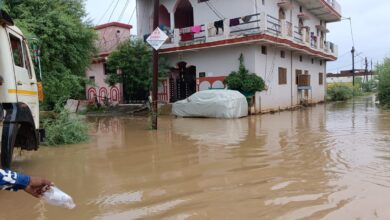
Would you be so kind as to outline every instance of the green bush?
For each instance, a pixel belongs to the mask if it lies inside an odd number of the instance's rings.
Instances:
[[[379,80],[378,85],[378,98],[380,102],[381,105],[385,107],[390,108],[390,58],[386,58],[383,63],[377,66],[378,80]]]
[[[54,118],[44,120],[43,125],[46,131],[46,144],[49,145],[54,146],[66,144],[75,144],[89,140],[88,130],[88,126],[83,119],[79,116],[75,114],[71,114],[66,110],[62,109],[56,117]]]
[[[377,81],[378,80],[372,79],[367,82],[363,82],[362,84],[362,88],[363,92],[368,93],[374,92],[377,91],[378,84]]]
[[[260,91],[258,92],[263,91],[265,87],[265,83],[263,79],[255,74],[256,73],[250,73],[248,69],[244,66],[244,59],[242,53],[239,58],[240,64],[238,72],[235,71],[230,74],[225,80],[225,84],[227,84],[228,88],[232,90],[236,90],[240,92],[246,96],[250,96],[254,95],[254,93]]]
[[[335,101],[344,101],[349,99],[352,98],[353,94],[353,89],[347,85],[339,83],[337,83],[328,88],[327,92],[328,100]]]

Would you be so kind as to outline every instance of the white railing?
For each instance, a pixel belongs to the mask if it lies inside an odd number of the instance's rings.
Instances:
[[[250,15],[244,17],[245,19],[240,18],[232,19],[226,19],[197,26],[179,29],[175,29],[169,34],[170,38],[162,48],[162,49],[206,43],[235,38],[260,34],[265,34],[284,39],[286,39],[313,49],[330,54],[337,57],[337,46],[330,42],[326,42],[319,36],[315,36],[306,29],[309,27],[299,27],[286,20],[281,20],[265,13],[259,13]]]
[[[335,9],[335,11],[341,15],[341,7],[339,3],[335,0],[326,0],[326,3],[331,6],[331,7]]]

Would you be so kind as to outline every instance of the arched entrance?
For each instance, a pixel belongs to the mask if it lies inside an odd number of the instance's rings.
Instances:
[[[190,27],[194,26],[193,8],[191,4],[188,0],[179,0],[176,5],[175,8],[175,12],[174,16],[175,20],[175,28],[181,28]]]
[[[93,101],[94,101],[94,100],[97,95],[96,89],[92,87],[88,89],[88,100]]]
[[[119,100],[119,89],[117,87],[113,86],[110,90],[110,93],[111,101],[116,102],[120,101]]]
[[[185,99],[190,96],[196,92],[196,68],[195,66],[191,66],[187,67],[187,63],[185,62],[181,62],[177,64],[177,68],[172,69],[170,77],[170,102],[174,102]]]
[[[99,98],[102,103],[105,99],[106,98],[108,98],[108,91],[107,89],[103,87],[104,88],[100,88],[99,91]]]
[[[171,25],[170,15],[168,11],[164,5],[160,5],[159,10],[159,23],[160,25],[164,25],[165,27],[169,27],[170,29]]]

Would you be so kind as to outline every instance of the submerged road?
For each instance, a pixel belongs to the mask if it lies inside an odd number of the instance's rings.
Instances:
[[[91,125],[91,142],[84,144],[59,147],[44,147],[32,154],[21,154],[13,169],[30,174],[46,176],[74,198],[78,208],[70,211],[49,206],[23,193],[0,192],[0,219],[54,219],[58,220],[81,219],[239,219],[390,219],[390,128],[390,111],[377,109],[372,98],[363,98],[346,103],[333,103],[291,112],[284,112],[233,120],[199,119],[180,119],[160,118],[160,131],[147,131],[147,118],[88,118]]]

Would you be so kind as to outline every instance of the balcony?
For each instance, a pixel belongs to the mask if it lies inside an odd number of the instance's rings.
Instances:
[[[339,21],[341,19],[341,15],[342,13],[340,4],[335,0],[297,0],[297,2],[303,6],[310,12],[322,20],[329,22]]]
[[[261,42],[277,44],[282,47],[286,47],[300,52],[330,60],[335,60],[337,56],[337,47],[334,43],[327,42],[319,36],[313,36],[308,27],[298,27],[285,20],[280,20],[266,13],[259,13],[246,16],[242,18],[226,19],[209,23],[186,28],[176,29],[169,31],[170,38],[162,48],[161,53],[168,53],[202,49],[213,47],[252,42]]]

